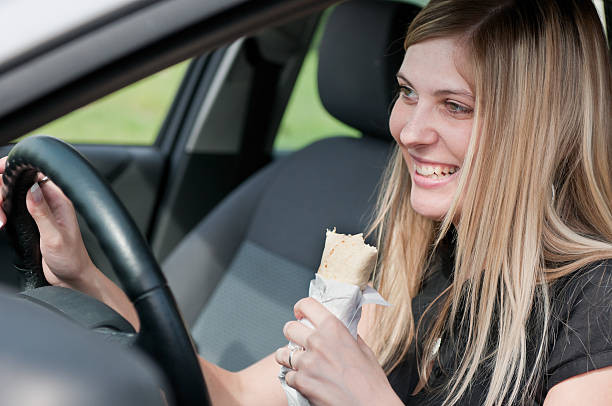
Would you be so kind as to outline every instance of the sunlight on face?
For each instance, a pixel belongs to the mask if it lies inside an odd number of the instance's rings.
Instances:
[[[411,196],[411,204],[414,210],[424,216],[436,220],[441,219],[449,209],[458,185],[459,175],[468,146],[472,127],[475,101],[472,90],[462,75],[458,72],[456,61],[463,60],[463,51],[452,37],[424,41],[413,45],[408,48],[397,76],[400,91],[390,116],[390,131],[400,148],[410,174],[412,183]]]

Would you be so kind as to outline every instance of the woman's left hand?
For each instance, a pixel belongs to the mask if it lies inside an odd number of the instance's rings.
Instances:
[[[304,348],[304,350],[290,351],[288,347],[283,347],[277,350],[275,356],[278,363],[292,369],[285,377],[287,384],[300,392],[314,405],[342,405],[403,404],[396,396],[374,354],[359,335],[356,341],[346,327],[319,302],[311,298],[306,298],[298,301],[294,308],[295,315],[298,320],[306,317],[314,326],[314,330],[297,321],[288,322],[284,328],[284,334],[288,340]],[[291,354],[291,365],[288,363]]]

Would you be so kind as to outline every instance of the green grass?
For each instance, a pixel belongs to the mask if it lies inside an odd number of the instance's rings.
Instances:
[[[149,145],[153,144],[185,71],[188,62],[184,62],[160,72],[77,110],[32,132],[32,134],[45,134],[55,136],[72,143],[128,144],[135,145]]]

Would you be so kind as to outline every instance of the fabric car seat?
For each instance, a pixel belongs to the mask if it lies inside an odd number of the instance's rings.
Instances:
[[[362,132],[362,138],[338,137],[323,140],[270,164],[235,190],[192,231],[166,259],[163,268],[202,356],[226,369],[239,370],[262,358],[287,342],[281,331],[284,323],[294,318],[293,305],[298,299],[307,296],[309,283],[318,267],[324,243],[326,229],[336,227],[339,232],[355,234],[366,230],[375,202],[378,183],[391,151],[392,144],[388,129],[388,118],[395,86],[395,75],[402,61],[405,30],[419,8],[405,3],[374,1],[352,1],[337,6],[329,17],[320,46],[318,73],[319,92],[325,108],[335,117]]]

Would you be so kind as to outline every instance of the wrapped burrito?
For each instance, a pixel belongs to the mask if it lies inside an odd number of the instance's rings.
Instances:
[[[364,304],[373,303],[384,305],[389,305],[368,283],[375,266],[377,258],[377,249],[365,243],[362,234],[350,235],[336,233],[334,229],[326,232],[326,240],[321,262],[314,280],[310,282],[309,295],[323,304],[328,310],[342,321],[354,337],[357,338],[357,328],[361,315],[361,308]],[[287,396],[289,406],[306,406],[310,403],[297,391],[286,384],[284,377],[290,369],[283,366],[280,371],[279,378]],[[300,321],[313,329],[312,324],[306,319]],[[295,344],[289,343],[290,348],[295,348]]]
[[[335,230],[327,230],[325,245],[320,266],[317,273],[327,280],[334,280],[352,285],[358,286],[361,290],[365,289],[376,264],[377,258],[377,248],[369,245],[364,242],[363,234],[349,235],[336,233]]]

